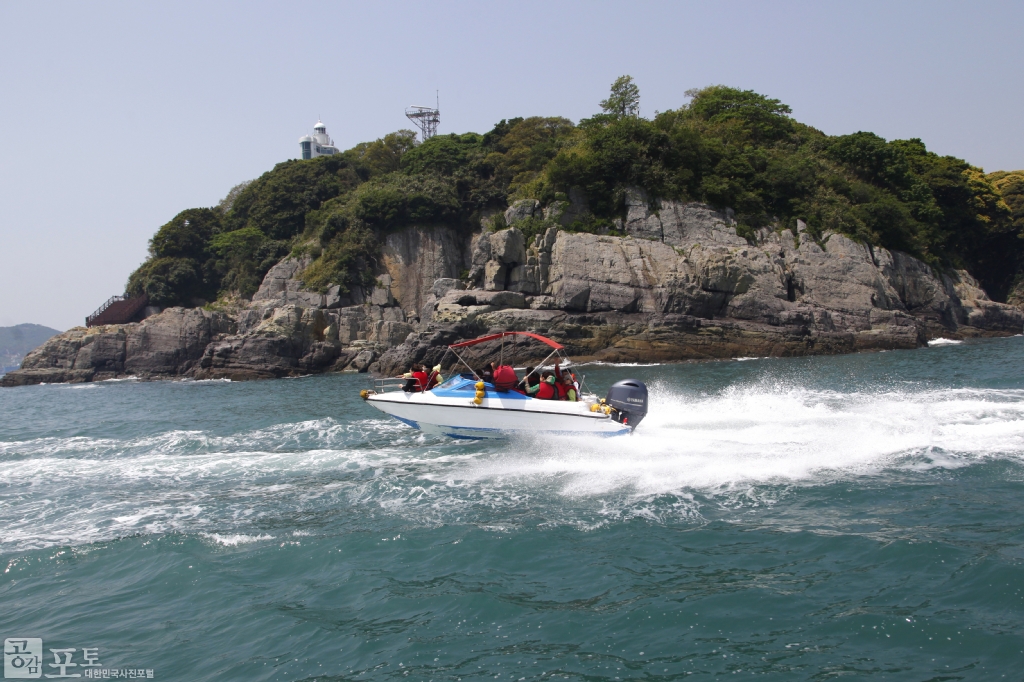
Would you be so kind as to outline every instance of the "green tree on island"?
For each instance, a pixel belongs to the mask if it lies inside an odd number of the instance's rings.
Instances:
[[[618,117],[633,116],[639,116],[639,104],[640,96],[638,86],[636,86],[631,76],[625,75],[616,79],[611,87],[611,92],[608,99],[600,101],[600,106],[605,113]]]
[[[387,234],[413,226],[445,225],[469,234],[485,225],[503,228],[502,210],[518,199],[536,199],[546,206],[573,204],[574,223],[561,228],[573,231],[613,231],[626,214],[627,198],[640,189],[656,210],[658,200],[696,201],[734,210],[738,233],[754,240],[759,229],[794,230],[799,219],[823,245],[830,233],[841,233],[867,244],[904,251],[940,269],[962,267],[973,273],[996,300],[1004,300],[1017,283],[1024,264],[1024,172],[986,174],[961,159],[933,154],[919,139],[888,141],[868,131],[832,137],[793,119],[788,105],[752,91],[714,85],[686,92],[690,101],[647,120],[639,115],[639,89],[628,74],[615,80],[599,114],[575,124],[559,116],[503,119],[488,132],[438,135],[418,145],[412,131],[401,130],[333,156],[283,162],[257,179],[235,187],[217,208],[185,210],[158,230],[151,243],[150,257],[128,280],[129,293],[146,293],[156,305],[193,305],[227,295],[252,296],[268,269],[288,252],[311,260],[301,275],[307,287],[322,291],[335,284],[345,290],[372,282]],[[529,238],[556,223],[536,216],[517,224]]]

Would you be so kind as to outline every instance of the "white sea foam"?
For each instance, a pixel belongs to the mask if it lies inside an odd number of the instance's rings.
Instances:
[[[579,437],[522,441],[507,449],[504,455],[475,461],[464,470],[467,480],[484,481],[510,478],[551,482],[568,497],[608,495],[619,491],[641,496],[696,490],[707,492],[742,489],[754,484],[829,481],[842,477],[876,474],[886,469],[903,467],[908,460],[920,467],[922,458],[936,466],[957,466],[986,457],[1001,456],[1019,459],[1024,451],[1024,392],[962,390],[915,393],[845,394],[797,389],[781,390],[735,390],[712,398],[687,401],[664,391],[652,394],[652,411],[633,436],[608,439]]]
[[[215,533],[202,533],[201,536],[218,544],[225,546],[234,546],[275,539],[275,537],[268,534],[253,535],[239,534],[222,535]]]
[[[576,363],[576,366],[580,367],[585,366],[597,366],[620,367],[656,367],[661,366],[665,363],[653,363],[631,362],[616,362],[594,361],[588,361],[590,362]]]
[[[933,339],[927,342],[927,346],[932,347],[952,345],[958,345],[963,343],[963,341],[954,339],[943,338],[939,338]]]

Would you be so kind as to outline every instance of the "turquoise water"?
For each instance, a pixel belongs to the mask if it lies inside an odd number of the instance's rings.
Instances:
[[[366,376],[330,376],[252,383],[201,382],[58,385],[0,390],[0,637],[41,637],[45,648],[95,648],[103,669],[148,669],[164,680],[672,680],[734,675],[762,679],[1021,680],[1024,662],[1024,337],[874,354],[635,367],[587,366],[588,383],[601,389],[631,374],[652,386],[652,412],[632,437],[604,440],[579,438],[473,443],[426,437],[377,413],[356,397]]]

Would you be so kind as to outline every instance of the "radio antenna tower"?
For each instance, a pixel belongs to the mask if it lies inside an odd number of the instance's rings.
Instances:
[[[434,108],[422,106],[414,105],[409,106],[405,112],[406,116],[420,129],[423,142],[435,135],[440,121],[439,106],[439,97],[437,97],[437,103]]]

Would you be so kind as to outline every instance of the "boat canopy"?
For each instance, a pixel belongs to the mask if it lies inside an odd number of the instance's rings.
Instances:
[[[532,332],[507,331],[501,333],[484,336],[479,338],[454,344],[449,345],[450,349],[466,347],[489,341],[500,339],[509,336],[526,336],[537,340],[556,350],[561,350],[565,347],[548,338]]]

